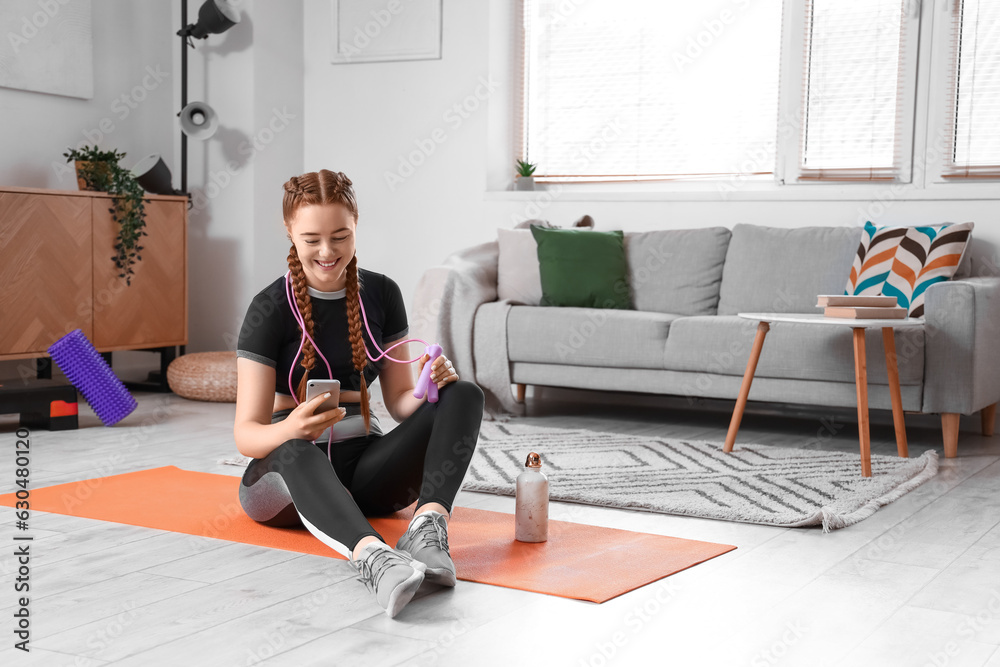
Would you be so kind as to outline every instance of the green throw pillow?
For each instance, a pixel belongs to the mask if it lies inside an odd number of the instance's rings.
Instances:
[[[623,231],[602,232],[578,229],[554,229],[531,225],[530,229],[536,241],[542,291],[541,306],[580,307],[632,309],[623,236]]]

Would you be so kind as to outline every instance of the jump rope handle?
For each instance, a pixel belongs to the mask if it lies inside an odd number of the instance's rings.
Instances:
[[[413,394],[415,398],[423,398],[426,392],[428,402],[435,403],[438,401],[438,389],[436,384],[430,381],[430,377],[433,363],[437,357],[441,355],[442,349],[440,345],[432,344],[426,347],[426,353],[430,357],[423,367],[419,377]]]
[[[306,338],[310,340],[316,353],[320,356],[326,365],[328,372],[328,377],[333,377],[331,366],[312,337],[307,331],[296,300],[292,296],[292,284],[291,269],[285,275],[285,285],[286,297],[290,308],[297,321],[302,332],[302,340],[289,368],[288,383],[290,395],[299,403],[292,382],[292,377],[297,358],[302,351]],[[413,394],[415,398],[422,398],[426,393],[428,402],[434,403],[438,402],[438,389],[436,384],[430,382],[431,367],[436,358],[442,354],[442,347],[437,344],[426,345],[425,352],[430,358],[423,368]],[[365,346],[366,354],[373,362],[385,357],[391,361],[398,363],[412,363],[421,357],[408,360],[401,360],[388,356],[388,352],[398,346],[413,341],[427,343],[423,340],[414,338],[399,341],[384,351],[375,343],[376,349],[381,353],[379,357],[372,357]],[[361,315],[370,338],[374,342],[374,337],[368,324],[363,301],[359,293],[358,298]]]

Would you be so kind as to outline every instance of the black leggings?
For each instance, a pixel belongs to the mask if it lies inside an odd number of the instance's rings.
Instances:
[[[326,443],[316,444],[304,439],[288,440],[263,458],[251,460],[243,476],[239,494],[242,507],[249,517],[265,525],[284,527],[303,525],[323,542],[349,559],[360,539],[370,535],[384,541],[364,517],[390,514],[418,501],[418,507],[429,502],[441,503],[450,513],[477,443],[483,413],[484,393],[475,383],[459,380],[440,388],[438,403],[423,402],[408,418],[384,435],[369,435],[333,443],[328,461]]]

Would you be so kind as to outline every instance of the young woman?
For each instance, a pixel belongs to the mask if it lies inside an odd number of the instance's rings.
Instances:
[[[348,559],[391,618],[411,599],[423,579],[448,586],[455,586],[455,569],[448,550],[447,529],[452,507],[476,445],[483,414],[484,394],[476,384],[461,379],[443,354],[433,362],[431,376],[440,394],[435,404],[414,397],[414,374],[411,364],[369,360],[409,333],[400,287],[388,276],[359,268],[355,250],[358,210],[351,182],[343,173],[324,170],[293,177],[284,185],[283,218],[291,247],[287,258],[289,271],[253,297],[238,341],[238,389],[234,435],[239,452],[252,458],[242,479],[239,498],[247,515],[269,526],[302,526]],[[365,518],[401,510],[416,501],[416,510],[405,534],[392,549]],[[308,378],[329,378],[341,380],[340,409],[315,412],[325,396],[304,400]],[[400,425],[384,435],[376,416],[370,413],[368,387],[379,376],[386,409]],[[412,359],[407,342],[389,352],[394,359]],[[290,301],[294,301],[308,336],[304,336]],[[418,362],[417,375],[429,358],[425,353]],[[318,440],[329,427],[329,440]]]

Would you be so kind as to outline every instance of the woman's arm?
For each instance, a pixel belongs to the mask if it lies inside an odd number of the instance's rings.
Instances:
[[[274,403],[275,369],[265,365],[240,356],[237,360],[238,370],[237,403],[234,425],[234,438],[240,454],[254,458],[262,458],[291,438],[287,422],[270,423]]]
[[[401,423],[415,411],[425,401],[426,397],[418,399],[413,396],[415,388],[415,380],[411,364],[399,363],[388,361],[380,372],[379,377],[382,389],[383,399],[388,412],[396,422]],[[410,343],[404,343],[391,350],[388,356],[398,359],[410,359]]]
[[[414,373],[409,364],[389,362],[380,373],[383,397],[388,411],[395,421],[401,422],[411,415],[427,400],[427,394],[420,398],[414,397],[415,384]],[[436,385],[439,389],[459,379],[446,356],[442,355],[435,359],[433,364],[432,379],[436,378]],[[392,357],[400,359],[409,359],[409,343],[405,343],[392,350]],[[419,374],[425,362],[417,362],[416,374]]]

